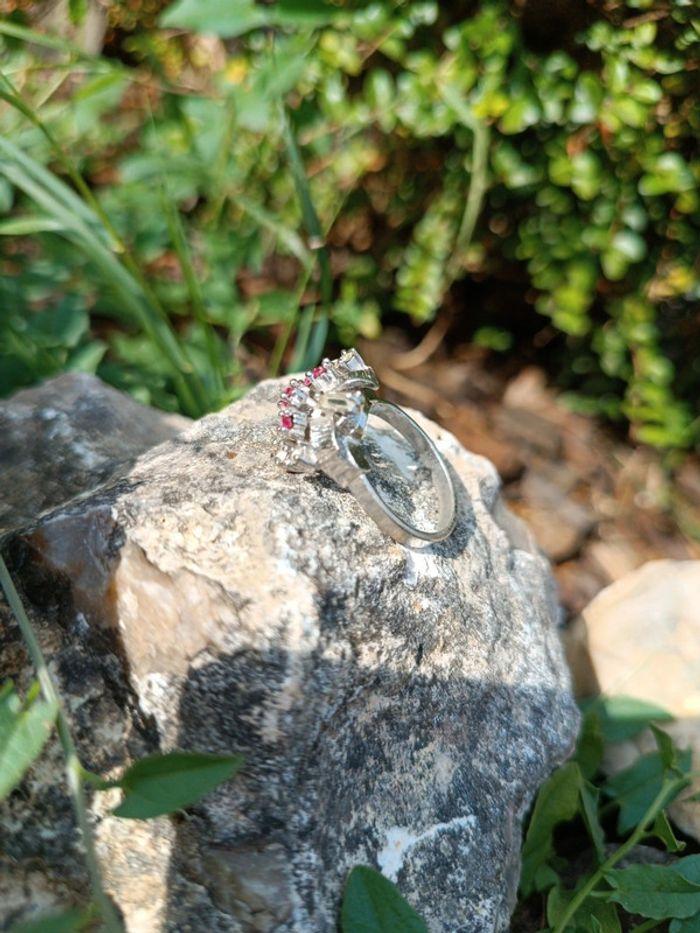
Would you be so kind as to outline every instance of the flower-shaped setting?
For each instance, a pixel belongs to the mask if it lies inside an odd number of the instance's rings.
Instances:
[[[278,402],[281,445],[279,459],[289,470],[316,470],[319,451],[332,445],[337,435],[359,436],[364,429],[367,417],[368,393],[378,389],[378,382],[374,373],[355,349],[346,350],[335,360],[325,359],[317,366],[306,373],[302,379],[292,379],[283,391]]]

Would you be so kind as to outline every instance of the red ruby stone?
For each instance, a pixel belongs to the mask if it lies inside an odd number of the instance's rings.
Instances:
[[[280,419],[280,424],[283,429],[288,430],[292,428],[293,424],[293,419],[292,415],[288,414],[283,414]]]
[[[291,396],[294,391],[294,387],[290,385],[284,389],[284,393],[287,397]]]
[[[326,372],[325,366],[316,366],[312,371],[313,378],[317,378]]]
[[[304,384],[308,387],[312,385],[311,380],[308,376],[304,378]]]

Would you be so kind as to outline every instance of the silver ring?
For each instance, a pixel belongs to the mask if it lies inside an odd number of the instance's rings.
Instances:
[[[379,383],[374,372],[353,348],[334,360],[325,359],[301,379],[292,379],[283,391],[279,401],[280,462],[291,472],[322,471],[342,487],[349,490],[382,530],[400,543],[413,545],[444,540],[453,532],[456,519],[456,496],[452,477],[445,461],[432,440],[416,422],[398,406],[375,398]]]

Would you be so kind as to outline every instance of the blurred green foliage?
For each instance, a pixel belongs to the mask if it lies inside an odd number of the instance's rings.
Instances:
[[[4,150],[0,157],[0,303],[0,393],[63,369],[90,369],[148,402],[193,413],[219,406],[246,388],[249,360],[267,354],[273,372],[285,358],[292,366],[307,365],[324,340],[326,316],[337,341],[376,337],[388,312],[404,313],[415,325],[430,321],[446,301],[462,316],[461,281],[518,282],[523,295],[548,319],[561,347],[549,367],[580,408],[629,421],[638,440],[667,448],[688,448],[698,443],[700,250],[700,108],[698,100],[700,25],[692,0],[639,0],[595,6],[527,1],[513,6],[499,0],[447,5],[399,0],[352,3],[288,0],[271,3],[176,0],[152,26],[156,3],[129,4],[128,33],[116,2],[108,57],[84,56],[69,48],[47,50],[26,40],[27,15],[18,10],[2,27],[4,73],[53,138],[11,105],[0,112],[0,130],[30,160],[72,180],[55,147],[67,155],[97,198],[88,225],[127,269],[132,306],[126,307],[111,266],[47,207]],[[513,342],[503,322],[478,321],[472,327],[476,342],[505,353]],[[328,255],[307,221],[309,202],[326,237]],[[293,149],[300,153],[308,182],[295,173]],[[285,139],[283,105],[290,112],[292,149]],[[296,340],[296,353],[285,354],[287,340]]]

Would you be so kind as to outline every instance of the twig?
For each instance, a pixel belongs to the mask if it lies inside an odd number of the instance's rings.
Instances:
[[[64,755],[68,787],[81,836],[94,900],[102,916],[106,929],[112,933],[122,933],[123,926],[103,887],[93,834],[89,819],[83,781],[83,771],[71,732],[69,722],[58,691],[53,681],[41,648],[4,560],[0,554],[0,582],[10,608],[14,615],[35,669],[44,698],[57,708],[57,730]]]
[[[439,347],[449,328],[451,322],[449,314],[443,314],[434,323],[417,346],[406,352],[394,354],[391,359],[391,366],[394,370],[403,371],[417,367],[428,360],[436,351]]]

